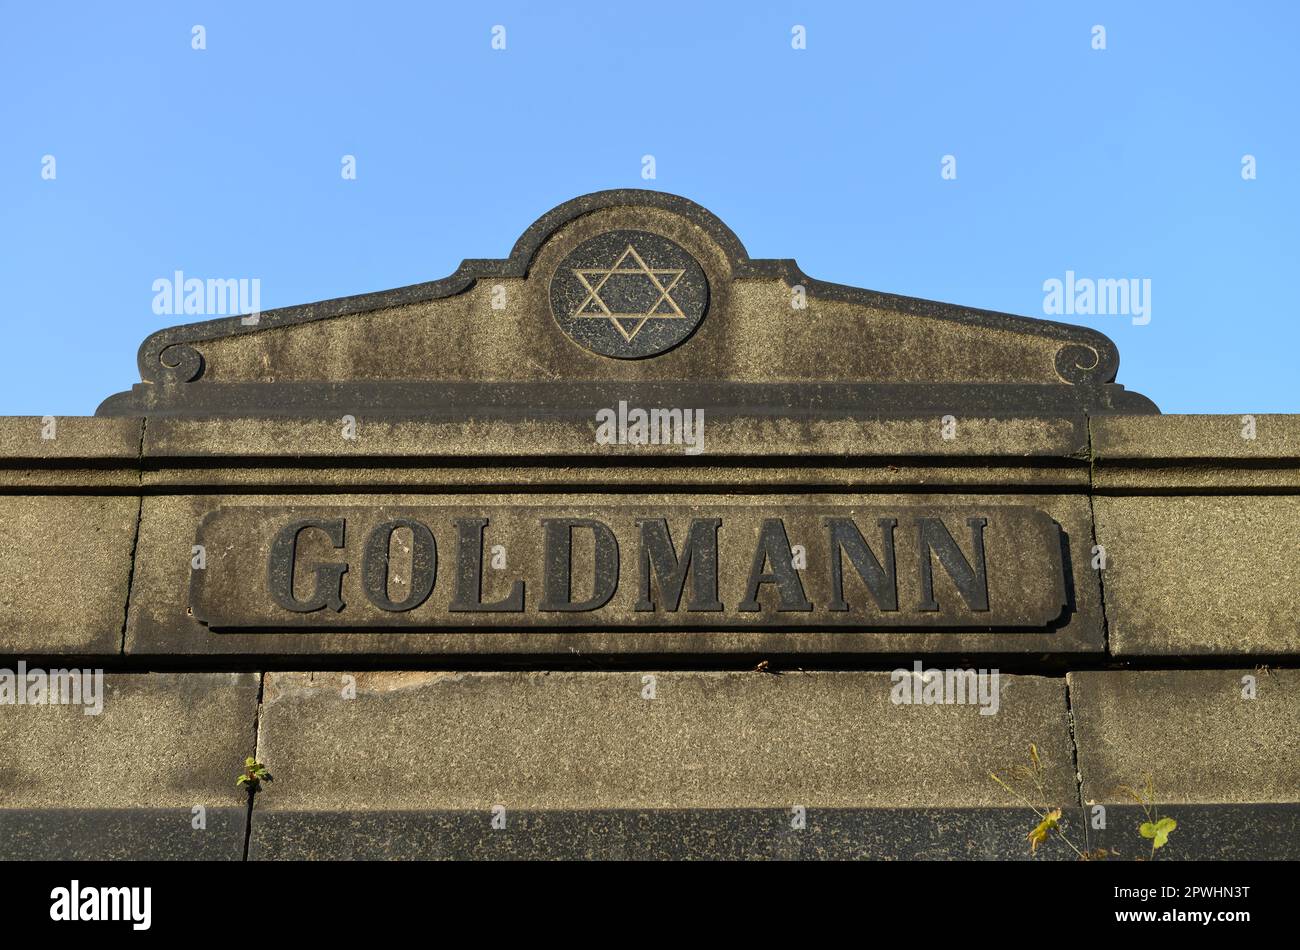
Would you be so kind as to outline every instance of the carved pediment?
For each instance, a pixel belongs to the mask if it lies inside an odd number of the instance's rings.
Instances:
[[[564,203],[528,227],[505,260],[468,259],[445,279],[397,289],[173,327],[147,337],[138,354],[142,383],[103,402],[98,415],[313,415],[365,411],[402,415],[491,417],[583,413],[630,398],[658,405],[692,406],[734,413],[873,416],[916,413],[1051,414],[1079,412],[1157,412],[1151,401],[1114,383],[1118,351],[1109,338],[1091,329],[832,284],[810,278],[791,260],[752,260],[736,236],[713,214],[686,199],[652,191],[622,190],[596,193]]]

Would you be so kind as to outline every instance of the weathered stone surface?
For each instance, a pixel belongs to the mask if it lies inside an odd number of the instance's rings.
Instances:
[[[1186,415],[1133,416],[1119,415],[1094,417],[1090,420],[1093,453],[1100,460],[1149,459],[1289,459],[1300,461],[1300,416],[1281,414],[1190,414]]]
[[[422,420],[356,415],[355,438],[345,438],[342,418],[298,419],[152,419],[145,437],[146,487],[238,487],[274,485],[424,489],[433,486],[516,487],[530,485],[595,489],[612,484],[623,486],[694,487],[702,485],[902,487],[925,486],[1087,486],[1087,424],[1081,416],[1048,419],[957,417],[948,440],[940,416],[892,419],[840,418],[814,420],[707,414],[700,454],[687,454],[685,445],[601,445],[596,442],[596,411],[606,404],[594,400],[579,416],[570,418],[493,420]],[[669,405],[682,396],[665,392],[652,406]]]
[[[144,456],[163,464],[172,459],[434,459],[577,456],[629,462],[645,456],[673,457],[685,454],[681,445],[600,445],[595,441],[597,403],[585,418],[550,420],[420,420],[358,414],[354,438],[344,438],[341,419],[223,418],[194,419],[166,418],[151,422],[144,441]],[[945,458],[976,459],[982,464],[1026,464],[1026,460],[1058,458],[1085,462],[1087,450],[1086,422],[1082,416],[1031,418],[955,417],[951,438],[945,438],[941,417],[839,418],[810,421],[772,416],[768,418],[743,417],[733,413],[716,420],[707,416],[703,455],[742,459],[758,456],[860,456],[864,459],[896,459],[942,465]]]
[[[1150,839],[1142,838],[1139,828],[1151,819],[1140,805],[1110,804],[1106,806],[1106,825],[1103,829],[1088,828],[1089,847],[1106,852],[1106,860],[1213,861],[1300,860],[1300,804],[1280,804],[1181,804],[1170,807],[1162,804],[1158,808],[1159,817],[1171,817],[1178,824],[1162,848],[1153,854]]]
[[[459,811],[258,812],[249,849],[249,860],[747,860],[1080,860],[1061,835],[1053,833],[1032,853],[1026,834],[1039,820],[1029,808],[1022,807],[817,809],[806,811],[804,828],[794,828],[790,809],[510,811],[505,828],[494,829],[484,813]],[[1300,804],[1257,804],[1253,805],[1179,805],[1159,810],[1179,824],[1155,858],[1159,860],[1300,860]],[[1089,808],[1063,807],[1059,828],[1080,851],[1104,852],[1106,861],[1151,860],[1150,839],[1142,838],[1138,829],[1148,818],[1140,807],[1107,805],[1105,829],[1092,828]]]
[[[38,417],[0,417],[0,488],[12,490],[36,490],[55,489],[88,490],[135,489],[140,482],[139,463],[143,420],[136,418]]]
[[[1093,502],[1098,542],[1106,548],[1107,565],[1102,575],[1111,651],[1117,655],[1174,654],[1280,655],[1300,653],[1300,586],[1297,582],[1297,554],[1300,550],[1300,498],[1283,495],[1196,495],[1188,496],[1097,496]]]
[[[188,808],[144,807],[101,809],[85,806],[46,809],[0,807],[0,861],[119,861],[146,860],[241,861],[248,818],[247,805],[206,807],[204,818],[207,826],[200,830],[192,827],[193,814]]]
[[[997,715],[981,716],[977,707],[892,705],[888,673],[654,673],[655,699],[642,698],[647,685],[642,673],[355,673],[355,698],[346,698],[344,673],[269,674],[259,733],[259,756],[276,775],[276,784],[256,799],[249,853],[252,859],[427,858],[1027,858],[1032,811],[1014,805],[987,774],[1024,761],[1030,741],[1042,751],[1045,794],[1067,809],[1067,824],[1078,820],[1062,680],[1003,676]],[[1073,856],[1055,840],[1039,853],[1041,860]],[[505,807],[505,829],[492,829],[494,805]],[[804,808],[805,829],[793,828],[796,805]],[[365,781],[357,781],[358,753],[365,759]]]
[[[505,828],[492,829],[490,814],[467,811],[389,811],[307,812],[257,811],[249,851],[250,860],[827,860],[1077,860],[1076,855],[1055,835],[1032,854],[1025,833],[1039,820],[1026,807],[988,807],[955,809],[835,808],[806,810],[803,828],[793,828],[794,814],[790,808],[754,809],[509,811]],[[1074,835],[1083,825],[1082,809],[1065,808],[1061,826]],[[1262,834],[1250,843],[1269,848]]]
[[[243,848],[243,826],[236,817],[246,810],[246,797],[233,783],[253,745],[259,683],[257,673],[187,673],[105,674],[102,713],[89,716],[80,705],[0,706],[0,847],[3,857],[210,857],[241,858]],[[193,807],[203,805],[209,818],[206,831],[192,828]],[[82,814],[70,820],[68,809]]]
[[[6,463],[96,460],[117,460],[136,461],[140,453],[142,419],[137,418],[55,417],[26,417],[4,416],[0,418],[0,456]]]
[[[1279,655],[1300,653],[1300,590],[1294,582],[1295,555],[1300,545],[1300,417],[1278,415],[1099,417],[1091,420],[1097,541],[1106,548],[1108,563],[1103,575],[1111,649],[1116,655],[1165,654]]]
[[[598,465],[574,459],[485,460],[471,464],[373,463],[323,459],[304,465],[286,458],[272,463],[224,460],[209,464],[188,462],[144,472],[146,491],[186,490],[197,493],[229,492],[324,491],[411,493],[430,490],[514,492],[522,490],[601,493],[613,486],[627,492],[697,491],[713,487],[759,492],[846,491],[908,492],[918,488],[939,491],[951,488],[995,494],[1011,489],[1049,492],[1068,487],[1082,494],[1087,489],[1087,462],[1049,460],[1044,464],[930,464],[917,460],[893,459],[850,461],[841,458],[817,465],[753,459],[728,466],[704,457],[704,461]]]
[[[1131,802],[1120,786],[1141,789],[1149,777],[1154,783],[1159,803],[1300,802],[1300,670],[1213,670],[1073,672],[1068,675],[1084,802]],[[1255,676],[1257,693],[1253,699],[1243,697],[1244,676]]]
[[[1026,760],[1027,745],[1037,743],[1045,766],[1045,794],[1064,805],[1077,801],[1062,679],[1002,675],[998,713],[982,716],[978,705],[904,705],[892,703],[889,673],[660,673],[355,673],[355,698],[348,698],[344,673],[268,673],[259,729],[259,757],[276,776],[275,787],[257,800],[255,822],[268,814],[311,811],[466,810],[489,818],[493,804],[520,811],[607,809],[754,809],[982,806],[1014,804],[988,774]],[[643,697],[651,674],[655,699]],[[365,780],[358,780],[358,758],[364,762]]]
[[[1091,528],[1087,499],[1072,495],[1017,495],[1010,499],[1015,506],[1040,510],[1059,525],[1067,545],[1060,556],[1069,580],[1062,618],[1039,630],[977,624],[960,632],[877,629],[800,629],[799,618],[779,627],[744,630],[706,613],[667,632],[636,625],[618,629],[631,610],[614,617],[612,624],[557,632],[538,629],[476,630],[473,616],[456,626],[423,633],[392,628],[376,632],[367,618],[323,632],[292,631],[293,618],[257,633],[216,631],[200,623],[208,611],[227,624],[233,615],[255,620],[268,597],[265,552],[216,536],[207,553],[220,573],[222,558],[247,559],[248,584],[218,582],[216,600],[210,603],[191,567],[191,550],[201,521],[219,507],[234,518],[241,507],[345,510],[348,506],[381,507],[394,513],[430,505],[548,508],[560,513],[576,510],[565,496],[530,495],[425,496],[388,494],[381,496],[354,495],[232,496],[147,496],[140,531],[126,648],[129,654],[197,653],[354,654],[420,653],[454,655],[517,654],[629,654],[666,652],[754,654],[964,652],[1094,652],[1102,649],[1100,594],[1095,573],[1090,567]],[[670,511],[685,504],[707,510],[835,508],[910,510],[927,504],[953,510],[1007,504],[1008,500],[961,494],[919,495],[714,496],[637,495],[637,509]],[[543,562],[522,537],[509,542],[506,571],[494,572],[513,578]],[[753,549],[743,551],[721,585],[730,598],[750,574]],[[630,504],[624,496],[588,495],[588,513]],[[347,597],[360,596],[364,559],[344,577]],[[636,592],[638,551],[628,551],[627,596]],[[495,577],[484,586],[483,599],[508,595],[511,586]],[[845,584],[860,601],[855,573]],[[814,542],[808,540],[810,571],[815,567]],[[454,545],[440,555],[453,565]],[[1060,604],[1055,588],[1041,596]],[[810,578],[808,589],[829,595]],[[249,523],[261,524],[269,517],[262,512]],[[937,566],[936,585],[948,584]],[[1042,578],[1041,562],[1030,573]]]
[[[1125,417],[1095,417],[1090,421],[1094,459],[1094,484],[1099,492],[1142,491],[1163,492],[1234,491],[1245,492],[1287,490],[1300,493],[1300,415],[1196,415]]]
[[[645,699],[642,673],[411,673],[355,673],[356,698],[346,698],[344,673],[268,674],[258,753],[278,779],[256,802],[249,853],[253,859],[424,858],[1029,858],[1026,831],[1034,824],[1032,811],[1017,804],[987,775],[1026,761],[1029,742],[1041,750],[1045,795],[1066,808],[1068,826],[1079,822],[1062,680],[1003,676],[999,713],[982,717],[976,706],[894,706],[887,673],[654,673],[655,699]],[[1041,860],[1073,856],[1054,840],[1039,853]],[[505,829],[492,829],[494,805],[504,806]],[[358,749],[364,750],[366,780],[356,781]],[[795,806],[802,806],[807,827],[794,829]]]
[[[0,653],[42,656],[48,654],[117,654],[121,650],[132,555],[140,503],[137,497],[82,495],[2,495],[0,503]]]

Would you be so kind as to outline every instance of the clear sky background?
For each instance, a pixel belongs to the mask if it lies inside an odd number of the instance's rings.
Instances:
[[[446,277],[464,257],[502,257],[534,218],[573,196],[611,187],[650,187],[690,197],[721,216],[756,257],[793,257],[816,278],[1030,316],[1044,316],[1044,281],[1071,270],[1081,277],[1151,279],[1151,323],[1136,327],[1129,316],[1055,317],[1105,331],[1121,349],[1120,382],[1153,398],[1165,412],[1300,412],[1300,335],[1296,289],[1300,258],[1300,3],[1076,2],[490,3],[0,2],[0,278],[3,288],[0,414],[91,414],[101,399],[138,381],[135,351],[148,332],[189,319],[154,315],[152,282],[181,269],[189,277],[260,278],[263,310]],[[957,180],[940,177],[942,156],[956,156]],[[341,178],[343,155],[356,155],[357,180]],[[1242,180],[1242,156],[1255,155],[1257,180]],[[793,25],[806,26],[807,49],[791,49]],[[506,50],[491,49],[491,28],[506,26]],[[656,156],[656,180],[641,179],[644,154]],[[206,50],[191,49],[193,25],[206,27]],[[43,155],[55,156],[56,179],[41,179]],[[1091,49],[1096,24],[1106,27],[1106,50]]]

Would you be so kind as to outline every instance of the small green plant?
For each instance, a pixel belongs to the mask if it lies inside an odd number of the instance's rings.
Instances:
[[[1139,827],[1139,835],[1152,841],[1150,859],[1154,859],[1156,850],[1166,845],[1170,834],[1177,828],[1177,822],[1171,817],[1159,815],[1156,792],[1152,775],[1148,775],[1144,786],[1140,791],[1126,785],[1120,787],[1120,791],[1126,794],[1141,806],[1147,819]]]
[[[1047,805],[1045,773],[1036,745],[1031,743],[1029,747],[1029,765],[1016,765],[1007,770],[1009,779],[1004,779],[995,773],[990,773],[990,777],[1005,790],[1030,808],[1040,821],[1027,835],[1032,855],[1053,833],[1073,851],[1080,860],[1089,860],[1105,856],[1102,851],[1088,852],[1085,832],[1084,848],[1078,847],[1062,829],[1062,808]],[[1032,784],[1036,796],[1033,800],[1013,786],[1012,782]]]
[[[237,778],[236,785],[245,788],[252,794],[262,790],[262,781],[269,782],[274,781],[273,777],[262,763],[258,762],[254,757],[247,757],[245,761],[245,771]]]
[[[1081,860],[1094,860],[1121,856],[1119,852],[1102,848],[1089,850],[1085,822],[1083,847],[1078,847],[1063,830],[1063,809],[1047,803],[1045,772],[1036,745],[1030,743],[1029,748],[1029,765],[1015,765],[1006,771],[1007,780],[995,773],[990,773],[990,777],[1005,790],[1031,809],[1039,820],[1027,836],[1032,854],[1055,833]],[[1154,859],[1156,851],[1168,843],[1170,834],[1179,826],[1173,817],[1160,815],[1153,778],[1149,773],[1141,790],[1125,785],[1118,787],[1119,792],[1135,801],[1143,810],[1146,820],[1140,824],[1138,831],[1141,837],[1151,841],[1150,859]],[[1033,800],[1014,786],[1016,782],[1032,784],[1035,795]]]

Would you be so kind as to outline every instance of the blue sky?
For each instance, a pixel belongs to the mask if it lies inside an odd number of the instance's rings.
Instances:
[[[463,257],[504,257],[521,231],[548,208],[580,194],[613,187],[652,187],[690,197],[720,215],[756,257],[793,257],[815,278],[1032,316],[1044,316],[1044,281],[1065,276],[1151,280],[1151,322],[1139,326],[1127,315],[1058,316],[1105,331],[1121,348],[1120,382],[1153,398],[1165,412],[1300,412],[1296,278],[1300,252],[1300,58],[1294,54],[1300,3],[1114,3],[478,3],[0,2],[0,271],[4,292],[0,414],[90,414],[102,398],[138,381],[134,351],[149,332],[187,319],[154,314],[152,282],[181,269],[187,276],[260,279],[263,309],[433,280],[451,273]],[[356,180],[340,176],[342,155],[356,155]],[[791,49],[792,26],[806,27],[807,49]],[[940,177],[943,155],[956,156],[956,179]],[[206,28],[206,50],[190,48],[194,24]],[[656,180],[641,179],[644,154],[655,155]],[[506,50],[491,49],[491,29],[506,27]],[[1242,179],[1242,156],[1255,156],[1257,178]],[[1093,26],[1106,27],[1106,50],[1092,49]],[[55,179],[42,179],[45,155],[55,156]]]

